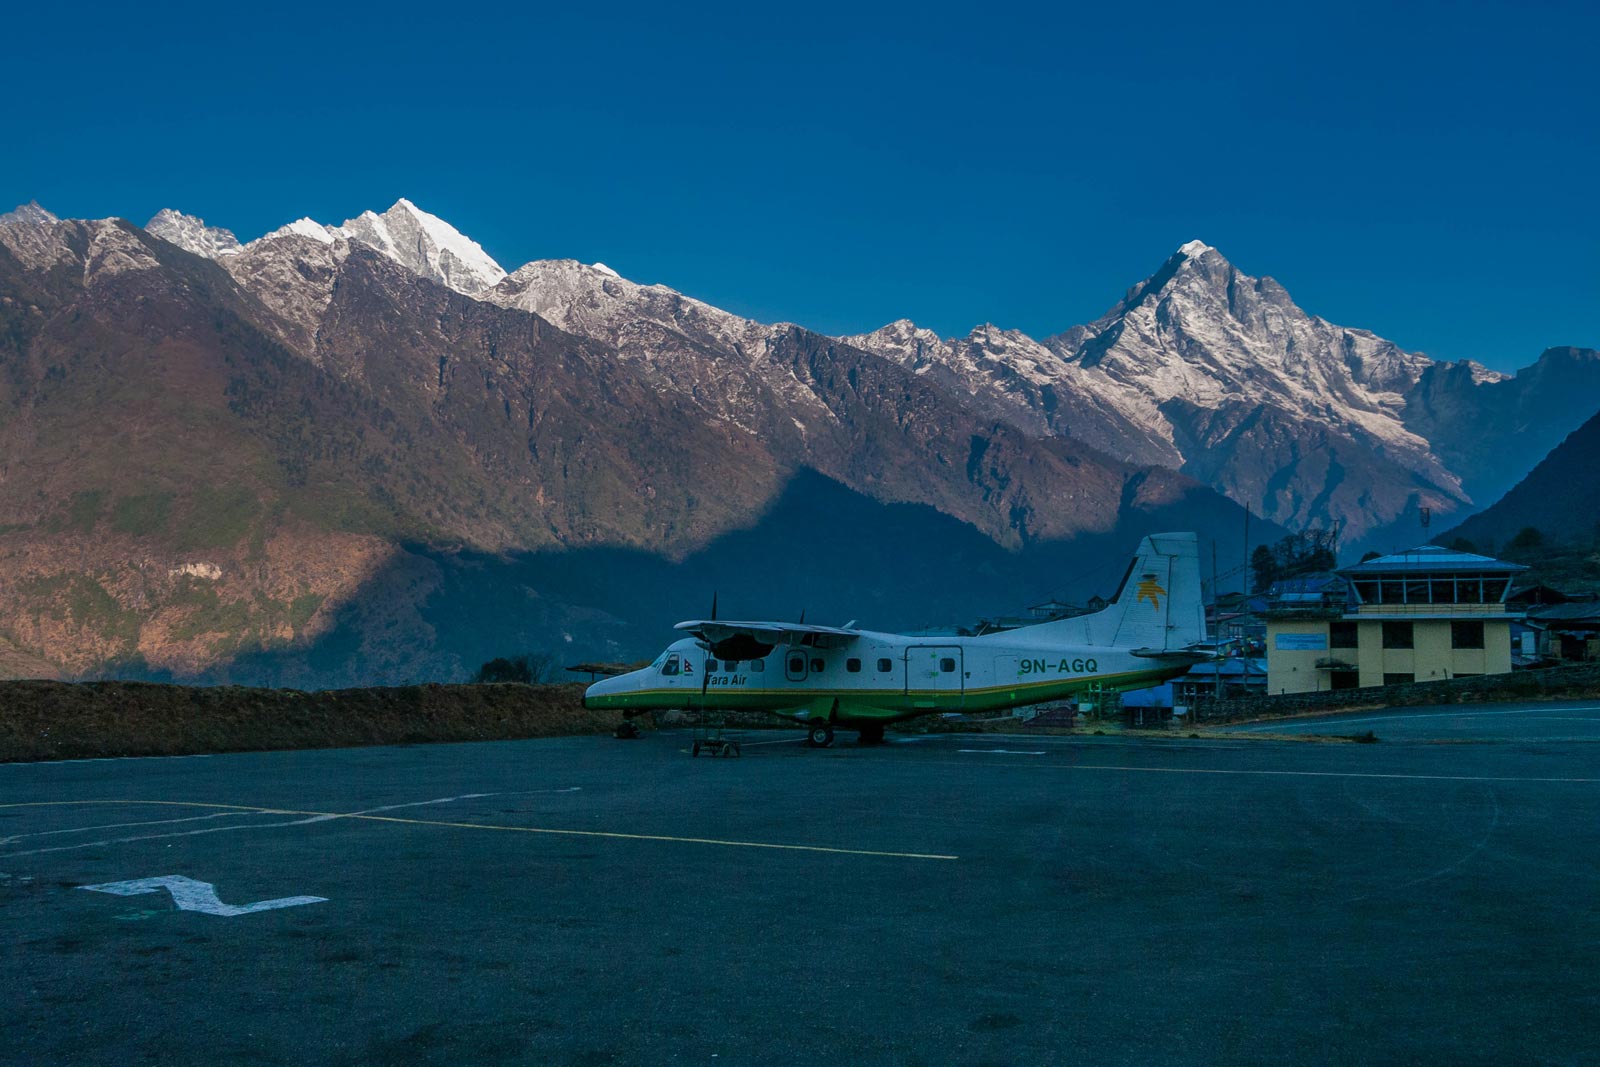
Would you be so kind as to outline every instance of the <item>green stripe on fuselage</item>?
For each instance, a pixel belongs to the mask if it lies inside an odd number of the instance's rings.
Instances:
[[[1110,689],[1127,690],[1149,687],[1187,672],[1188,665],[1118,673],[958,690],[895,690],[783,688],[709,688],[704,694],[694,689],[659,688],[585,698],[590,708],[764,711],[788,717],[831,717],[835,723],[864,722],[887,723],[941,712],[998,710],[1065,698],[1098,684]],[[819,715],[816,708],[832,708]]]

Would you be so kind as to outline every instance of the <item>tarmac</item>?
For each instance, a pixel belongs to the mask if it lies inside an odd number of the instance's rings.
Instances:
[[[1324,732],[1376,732],[1379,744],[987,735],[910,737],[882,746],[808,750],[792,732],[747,732],[741,759],[690,759],[688,732],[663,731],[629,743],[606,737],[0,766],[1,1064],[431,1063],[628,1064],[1583,1064],[1600,1060],[1600,705],[1575,704],[1355,713],[1321,720]]]

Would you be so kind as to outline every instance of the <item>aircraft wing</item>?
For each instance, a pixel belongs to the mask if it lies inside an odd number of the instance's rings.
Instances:
[[[815,644],[818,636],[827,636],[836,648],[854,641],[860,634],[859,630],[802,623],[767,621],[690,620],[678,623],[674,629],[688,632],[713,646],[719,646],[735,638],[771,646],[783,644]]]

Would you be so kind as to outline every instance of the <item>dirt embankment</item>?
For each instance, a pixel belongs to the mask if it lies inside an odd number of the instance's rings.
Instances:
[[[46,681],[0,682],[0,762],[432,742],[496,740],[610,732],[621,720],[621,713],[583,709],[581,685],[429,685],[308,692],[234,687],[192,687],[126,682],[65,683]]]

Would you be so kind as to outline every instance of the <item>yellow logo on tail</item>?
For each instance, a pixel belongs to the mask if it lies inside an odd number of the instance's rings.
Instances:
[[[1166,595],[1166,590],[1159,585],[1154,575],[1143,575],[1136,589],[1136,603],[1149,598],[1154,610],[1159,611],[1161,607],[1159,597]]]

